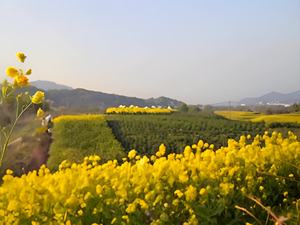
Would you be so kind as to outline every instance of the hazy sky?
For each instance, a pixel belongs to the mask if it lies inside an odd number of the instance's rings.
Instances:
[[[300,90],[300,0],[294,0],[184,0],[47,0],[0,0],[0,78],[4,77],[5,66],[16,65],[14,53],[23,50],[29,57],[26,65],[33,68],[32,80],[48,80],[76,87],[81,87],[105,92],[146,98],[150,97],[167,96],[191,103],[212,103],[239,99],[244,97],[257,96],[272,91],[288,92]]]

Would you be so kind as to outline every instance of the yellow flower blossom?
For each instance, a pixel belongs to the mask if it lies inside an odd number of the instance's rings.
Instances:
[[[77,210],[79,211],[77,212],[79,216],[82,216],[83,215],[83,211],[80,209],[81,210]]]
[[[131,205],[130,203],[126,209],[127,214],[128,213],[132,213],[136,211],[136,205],[133,203],[131,203]]]
[[[180,198],[184,195],[183,194],[180,190],[177,190],[173,193],[176,195]]]
[[[226,182],[225,183],[223,182],[218,186],[220,186],[220,190],[221,194],[225,196],[229,194],[233,189],[234,188],[234,184]]]
[[[128,157],[130,159],[136,158],[135,157],[137,153],[136,150],[131,150],[130,152],[129,150]]]
[[[27,77],[23,75],[19,75],[14,78],[14,82],[15,86],[19,87],[23,87],[28,85],[29,84],[28,80],[29,81]]]
[[[19,61],[23,63],[24,63],[25,59],[26,59],[26,55],[22,52],[18,52],[17,51],[16,56],[18,60]]]
[[[111,222],[111,224],[114,224],[117,220],[117,218],[115,216]]]
[[[6,73],[9,77],[14,78],[17,76],[21,75],[20,74],[18,69],[14,67],[11,66],[6,69]]]
[[[264,190],[264,187],[263,186],[259,186],[259,190],[262,191]]]
[[[128,223],[129,223],[129,219],[128,215],[123,215],[122,218],[124,220]]]
[[[38,109],[36,114],[38,118],[42,118],[45,114],[45,112],[40,108]]]
[[[208,191],[204,188],[201,188],[199,192],[200,195],[205,195],[207,192]]]
[[[187,189],[184,194],[185,194],[185,197],[187,201],[191,201],[195,200],[195,199],[197,195],[197,189],[191,185],[190,184],[187,188]]]
[[[7,175],[12,175],[13,173],[13,171],[9,169],[7,169],[6,172]]]
[[[44,100],[45,96],[44,92],[40,91],[38,91],[32,96],[31,101],[33,104],[41,104]]]
[[[157,157],[161,157],[165,155],[166,151],[166,146],[163,144],[162,143],[159,147],[159,149],[157,153],[156,154]]]

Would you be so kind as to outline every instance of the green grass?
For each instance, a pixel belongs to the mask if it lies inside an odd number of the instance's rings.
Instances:
[[[50,169],[57,169],[58,165],[64,160],[68,160],[72,162],[80,162],[86,156],[94,154],[100,155],[103,160],[114,159],[120,159],[124,154],[121,144],[116,140],[103,116],[98,116],[92,117],[83,115],[74,117],[66,116],[56,119],[54,124],[53,133],[53,142],[50,148],[47,164]]]

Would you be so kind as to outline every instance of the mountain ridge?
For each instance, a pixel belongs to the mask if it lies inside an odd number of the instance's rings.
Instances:
[[[115,107],[121,105],[137,105],[143,107],[147,106],[178,107],[185,103],[178,100],[163,96],[156,98],[151,98],[145,99],[141,98],[115,94],[105,93],[100,91],[90,90],[82,88],[72,88],[68,86],[59,84],[50,81],[40,81],[38,82],[32,82],[31,90],[35,88],[43,90],[46,92],[46,99],[55,107],[64,107],[80,109],[89,109],[94,108],[104,109],[108,107]],[[44,84],[49,85],[44,89]]]
[[[37,81],[33,81],[32,80],[31,85],[36,87],[40,89],[42,89],[46,91],[51,90],[58,90],[67,89],[69,90],[74,88],[71,87],[66,85],[55,83],[57,82],[42,80],[35,80]]]
[[[258,97],[247,97],[237,101],[233,101],[223,102],[212,104],[214,106],[239,106],[244,105],[248,106],[263,105],[291,105],[295,103],[299,103],[300,101],[300,90],[296,91],[295,91],[288,93],[284,93],[273,91],[265,94]]]
[[[55,106],[78,107],[91,107],[91,103],[103,108],[111,106],[126,105],[153,106],[161,106],[165,107],[169,106],[173,107],[177,107],[185,103],[178,100],[163,96],[155,98],[149,98],[147,99],[103,92],[81,88],[73,88],[69,86],[56,83],[56,82],[42,80],[32,81],[32,85],[47,92],[48,99],[52,101]],[[289,105],[300,102],[300,90],[288,93],[284,93],[273,91],[257,97],[247,97],[237,101],[224,102],[212,104],[214,106],[237,106],[244,105],[248,106],[263,105]]]
[[[300,102],[300,90],[288,93],[275,92],[275,91],[270,92],[259,97],[251,97],[245,98],[241,100],[237,103],[242,104],[248,105],[271,104],[283,104],[289,105]]]

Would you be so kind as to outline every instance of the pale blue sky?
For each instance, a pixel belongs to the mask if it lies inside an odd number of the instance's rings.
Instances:
[[[238,99],[251,96],[258,96],[270,91],[292,92],[300,89],[300,0],[205,0],[180,0],[105,0],[0,0],[0,72],[2,79],[7,65],[16,65],[14,54],[20,50],[29,55],[27,65],[33,68],[32,80],[49,80],[75,87],[81,87],[106,92],[146,98],[164,95],[191,103],[212,103]]]

